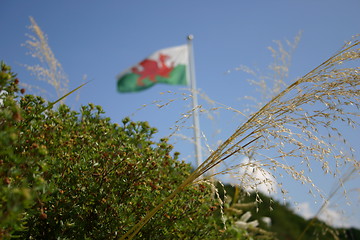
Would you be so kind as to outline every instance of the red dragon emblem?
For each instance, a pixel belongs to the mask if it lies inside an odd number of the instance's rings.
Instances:
[[[144,86],[143,80],[148,79],[153,82],[156,82],[156,76],[167,77],[169,77],[169,73],[173,70],[174,66],[173,67],[174,63],[172,62],[170,66],[165,65],[166,60],[170,58],[169,56],[164,54],[160,54],[158,60],[159,61],[148,59],[146,59],[139,63],[139,65],[131,68],[132,72],[141,76],[137,79],[137,85],[140,86]],[[140,70],[139,67],[140,66],[141,66]]]

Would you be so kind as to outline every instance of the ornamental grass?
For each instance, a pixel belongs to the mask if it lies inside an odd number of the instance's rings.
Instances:
[[[358,172],[359,168],[358,163],[355,159],[352,148],[346,144],[346,140],[343,136],[341,130],[335,126],[339,123],[355,128],[359,125],[358,119],[359,115],[359,101],[360,69],[357,65],[360,57],[359,40],[356,36],[331,57],[302,77],[298,79],[275,96],[257,111],[249,116],[246,121],[237,128],[232,135],[216,148],[206,159],[187,179],[156,207],[152,210],[128,232],[119,239],[132,239],[151,218],[167,203],[188,186],[208,178],[215,174],[206,175],[212,169],[224,162],[237,156],[251,156],[257,163],[274,171],[282,171],[289,175],[293,178],[318,190],[310,177],[306,176],[305,170],[311,171],[316,162],[321,164],[323,172],[340,178],[339,169],[345,166],[351,166]],[[240,163],[231,165],[225,170],[214,174],[225,173],[244,166]],[[301,165],[300,169],[294,165]]]

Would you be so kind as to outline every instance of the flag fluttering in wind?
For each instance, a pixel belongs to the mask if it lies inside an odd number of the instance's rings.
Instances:
[[[117,77],[117,90],[120,92],[135,92],[147,89],[157,83],[164,83],[174,85],[188,85],[187,70],[189,63],[189,54],[187,44],[179,46],[163,49],[157,51],[142,61],[123,72]]]

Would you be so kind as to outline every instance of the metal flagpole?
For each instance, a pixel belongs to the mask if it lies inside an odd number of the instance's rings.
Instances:
[[[195,151],[196,155],[197,165],[199,167],[202,162],[202,155],[201,146],[200,129],[199,118],[198,109],[197,90],[196,85],[195,74],[194,59],[192,41],[194,37],[192,36],[194,35],[188,35],[187,40],[188,40],[189,62],[189,76],[190,80],[192,97],[193,111],[194,111],[193,116],[194,133],[195,139]]]

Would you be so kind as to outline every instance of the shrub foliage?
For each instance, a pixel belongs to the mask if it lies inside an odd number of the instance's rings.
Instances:
[[[28,239],[112,239],[123,235],[132,226],[142,218],[186,178],[190,175],[191,166],[177,160],[178,153],[171,154],[172,146],[167,143],[167,139],[153,140],[156,129],[149,126],[147,122],[133,122],[126,118],[122,120],[122,125],[111,123],[110,119],[103,116],[102,107],[91,104],[82,107],[79,112],[71,110],[67,105],[60,105],[56,108],[48,108],[49,104],[40,97],[29,95],[21,95],[18,86],[19,81],[8,66],[1,62],[0,89],[2,93],[0,111],[0,174],[1,180],[0,197],[0,238],[9,238],[15,236]],[[220,232],[214,224],[213,212],[218,206],[211,196],[211,188],[205,184],[197,184],[189,187],[177,198],[165,206],[141,231],[136,237],[143,239],[188,239],[215,238]]]

